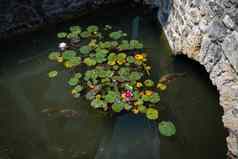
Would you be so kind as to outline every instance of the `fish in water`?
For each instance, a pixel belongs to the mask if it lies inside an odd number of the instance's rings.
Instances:
[[[56,108],[46,108],[41,111],[43,113],[47,113],[49,116],[54,114],[61,115],[67,118],[76,118],[80,116],[79,112],[75,110],[71,109],[65,109],[58,107]]]
[[[186,75],[186,73],[170,73],[165,75],[164,75],[160,78],[159,83],[168,84],[172,81],[178,78],[178,77],[182,77]]]

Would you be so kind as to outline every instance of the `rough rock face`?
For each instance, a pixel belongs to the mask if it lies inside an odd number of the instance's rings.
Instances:
[[[23,32],[31,29],[40,25],[50,23],[53,21],[60,21],[63,19],[71,17],[75,15],[80,15],[92,10],[106,5],[107,4],[111,4],[124,1],[125,0],[0,0],[0,38],[18,32]]]
[[[225,127],[228,128],[229,134],[227,141],[228,147],[231,152],[238,157],[238,75],[237,77],[238,69],[238,0],[145,0],[146,3],[159,6],[158,17],[163,27],[170,45],[175,55],[176,54],[184,54],[197,61],[205,67],[214,85],[216,85],[220,93],[220,104],[224,110],[223,122]]]

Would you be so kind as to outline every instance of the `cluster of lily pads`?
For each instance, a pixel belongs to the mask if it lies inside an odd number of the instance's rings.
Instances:
[[[60,63],[67,69],[72,72],[72,76],[67,83],[71,88],[71,92],[74,97],[79,98],[82,94],[88,101],[89,99],[91,107],[104,111],[111,111],[116,113],[129,112],[136,114],[145,114],[146,117],[151,120],[158,120],[159,116],[159,107],[160,97],[159,92],[166,89],[166,84],[155,82],[149,78],[151,70],[144,47],[143,43],[137,40],[127,40],[127,33],[120,30],[118,31],[113,31],[112,27],[108,25],[104,26],[100,31],[98,26],[92,25],[83,29],[81,26],[71,26],[68,32],[61,32],[56,35],[64,42],[59,44],[59,51],[51,52],[48,56],[50,60]],[[160,131],[163,135],[170,136],[175,134],[176,130],[172,122],[168,121],[159,122],[159,127]],[[58,71],[53,70],[48,73],[49,78],[54,78],[58,75]]]

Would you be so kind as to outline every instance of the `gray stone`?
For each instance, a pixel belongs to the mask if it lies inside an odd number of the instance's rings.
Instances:
[[[238,73],[238,32],[234,31],[233,31],[231,35],[229,35],[225,38],[223,43],[222,44],[222,48],[223,46],[224,53],[230,62],[236,70]]]
[[[229,15],[225,15],[224,19],[223,17],[223,22],[227,28],[228,27],[230,29],[234,29],[235,25],[233,21],[230,17]]]

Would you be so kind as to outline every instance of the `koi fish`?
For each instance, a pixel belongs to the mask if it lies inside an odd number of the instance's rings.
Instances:
[[[59,107],[55,108],[46,108],[41,111],[43,113],[47,113],[49,115],[58,114],[63,116],[67,118],[75,118],[80,116],[78,115],[80,115],[78,111],[71,109],[63,109]]]
[[[171,73],[164,75],[160,78],[159,83],[168,84],[172,81],[178,78],[178,77],[182,77],[186,75],[186,73],[172,73],[170,74]]]

